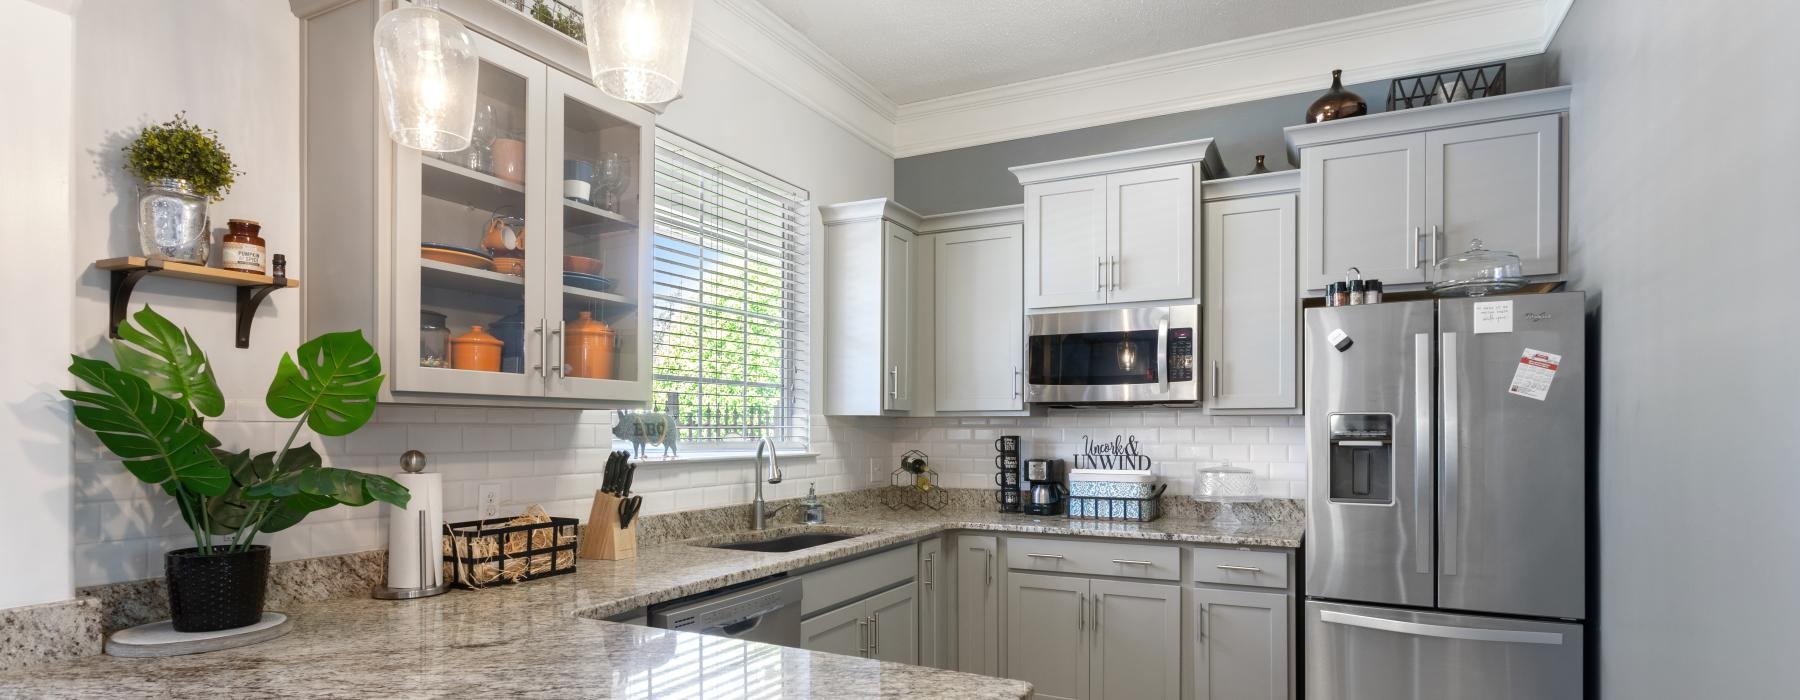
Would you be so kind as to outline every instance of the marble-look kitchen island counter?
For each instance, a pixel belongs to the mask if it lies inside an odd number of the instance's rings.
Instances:
[[[1078,535],[1223,545],[1298,547],[1304,526],[1297,521],[1223,526],[1193,519],[1167,518],[1149,523],[1085,522],[977,511],[915,512],[878,508],[834,513],[831,525],[810,527],[859,536],[791,553],[763,553],[721,549],[680,542],[644,547],[637,559],[617,562],[581,561],[573,574],[480,591],[455,591],[436,598],[399,602],[354,598],[307,603],[287,609],[296,628],[284,638],[242,649],[166,659],[125,659],[95,656],[0,674],[0,697],[239,697],[438,697],[480,695],[555,697],[645,697],[675,695],[798,697],[1026,697],[1031,687],[1024,682],[602,621],[645,606],[800,568],[822,564],[952,530]],[[805,527],[784,525],[756,535],[722,526],[700,542],[766,537]]]

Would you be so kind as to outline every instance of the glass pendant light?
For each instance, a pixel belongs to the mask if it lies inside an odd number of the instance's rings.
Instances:
[[[668,102],[677,96],[683,79],[693,12],[693,0],[584,0],[585,34],[593,80],[604,93],[625,101],[647,104]]]
[[[398,144],[424,151],[455,152],[469,147],[475,112],[479,62],[473,34],[454,18],[438,9],[438,0],[418,0],[401,4],[381,17],[374,31],[375,56],[383,108],[390,136]]]

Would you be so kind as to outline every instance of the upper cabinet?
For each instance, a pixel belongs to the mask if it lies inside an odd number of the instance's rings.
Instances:
[[[1154,147],[1011,168],[1024,187],[1024,301],[1027,309],[1196,299],[1199,257],[1196,243],[1199,182],[1214,168],[1218,156],[1210,138]]]
[[[913,407],[913,361],[915,243],[920,217],[889,199],[876,199],[819,207],[826,232],[826,254],[822,269],[826,286],[825,329],[827,360],[826,415],[879,415],[909,412]]]
[[[1202,399],[1209,412],[1296,412],[1299,407],[1299,308],[1296,289],[1296,226],[1300,173],[1288,171],[1206,182],[1204,211],[1205,307],[1202,347]]]
[[[930,245],[933,252],[933,282],[927,285],[933,291],[933,407],[937,412],[1014,411],[1023,410],[1024,314],[1022,272],[1022,226],[1019,220],[1020,208],[1015,206],[925,218],[921,241]]]
[[[1318,289],[1345,277],[1346,268],[1357,267],[1365,278],[1377,278],[1389,285],[1425,282],[1436,261],[1467,249],[1474,239],[1481,239],[1486,247],[1518,253],[1527,276],[1561,273],[1562,116],[1569,108],[1570,88],[1561,87],[1286,128],[1290,160],[1299,165],[1303,176],[1300,228],[1301,289]]]
[[[649,291],[653,118],[649,111],[605,96],[592,86],[485,35],[476,36],[480,59],[475,139],[478,146],[455,154],[424,153],[395,145],[386,136],[380,114],[369,35],[385,4],[366,0],[341,4],[305,20],[305,255],[332,264],[311,266],[305,315],[307,334],[359,329],[376,344],[391,375],[382,400],[516,405],[623,405],[648,401],[650,361]]]

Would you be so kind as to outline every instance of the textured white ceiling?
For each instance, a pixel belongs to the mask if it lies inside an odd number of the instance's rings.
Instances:
[[[807,38],[898,103],[902,104],[997,86],[1418,3],[1425,0],[757,0]]]

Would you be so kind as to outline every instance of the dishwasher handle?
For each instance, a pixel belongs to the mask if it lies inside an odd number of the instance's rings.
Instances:
[[[757,614],[741,620],[704,631],[703,633],[716,630],[724,636],[735,637],[754,630],[764,619],[762,614]]]

